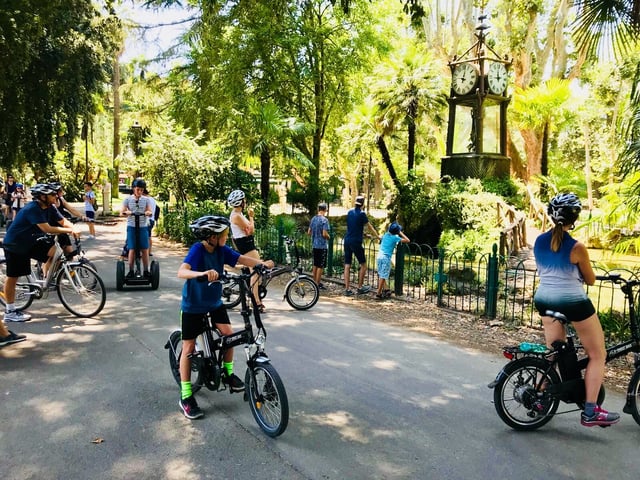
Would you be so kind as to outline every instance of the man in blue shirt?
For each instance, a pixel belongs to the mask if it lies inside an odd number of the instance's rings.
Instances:
[[[371,288],[363,285],[367,267],[363,244],[364,227],[368,226],[369,230],[373,236],[379,240],[380,237],[374,227],[369,223],[367,215],[361,210],[364,203],[364,196],[357,196],[355,202],[355,207],[347,212],[347,232],[344,238],[344,248],[345,264],[344,272],[345,296],[351,296],[355,294],[350,288],[350,274],[352,259],[354,254],[360,266],[358,277],[358,288],[357,293],[362,294],[367,293]]]
[[[70,233],[77,237],[80,233],[73,227],[53,226],[48,223],[48,208],[55,203],[57,198],[57,192],[47,184],[38,184],[30,189],[34,200],[20,210],[7,231],[3,242],[3,246],[6,259],[6,279],[4,287],[6,310],[4,317],[5,322],[22,322],[30,320],[31,316],[15,310],[15,293],[18,277],[30,274],[31,270],[30,258],[45,262],[45,272],[48,268],[51,258],[55,251],[55,246],[48,242],[38,241],[45,233],[54,234]]]

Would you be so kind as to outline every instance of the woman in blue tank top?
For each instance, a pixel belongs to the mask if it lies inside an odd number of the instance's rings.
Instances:
[[[551,201],[548,207],[548,212],[554,223],[553,229],[540,235],[536,240],[534,246],[534,254],[540,280],[539,286],[534,296],[534,304],[542,319],[547,347],[557,340],[565,341],[566,333],[564,325],[545,314],[547,310],[563,313],[573,325],[589,358],[585,373],[586,400],[585,409],[581,416],[581,423],[585,426],[607,426],[619,422],[619,414],[605,411],[596,402],[604,376],[606,354],[603,331],[593,304],[587,296],[583,284],[594,285],[595,277],[586,246],[573,238],[568,232],[572,230],[581,210],[581,202],[575,194],[557,194]]]

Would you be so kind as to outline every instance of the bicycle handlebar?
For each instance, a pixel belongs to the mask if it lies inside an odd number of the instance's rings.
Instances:
[[[596,280],[603,281],[610,281],[615,284],[623,283],[627,286],[632,287],[640,285],[640,280],[635,279],[629,280],[622,277],[621,274],[613,273],[615,274],[596,275]]]

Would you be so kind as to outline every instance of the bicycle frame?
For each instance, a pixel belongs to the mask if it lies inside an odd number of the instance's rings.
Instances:
[[[300,257],[298,249],[293,239],[283,234],[285,253],[285,259],[287,264],[282,266],[277,266],[271,269],[266,270],[261,274],[260,285],[265,289],[272,279],[287,273],[292,273],[296,276],[303,274],[302,269],[299,265],[300,263]],[[292,264],[292,260],[290,248],[294,249],[295,263]]]

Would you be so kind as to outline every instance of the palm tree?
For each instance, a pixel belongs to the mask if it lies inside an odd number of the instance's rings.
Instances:
[[[263,208],[262,216],[266,219],[268,215],[272,155],[277,151],[285,158],[289,159],[295,165],[303,165],[308,169],[310,161],[292,144],[291,139],[309,134],[313,131],[313,127],[295,119],[285,117],[277,106],[271,102],[260,104],[256,101],[251,101],[248,107],[248,114],[244,127],[248,136],[249,149],[252,156],[259,157],[261,174],[260,189]]]
[[[528,160],[527,173],[528,178],[537,175],[548,176],[548,148],[550,135],[557,123],[561,120],[563,113],[563,106],[570,97],[570,86],[567,80],[553,78],[535,87],[524,89],[516,89],[511,113],[525,141],[525,148]]]
[[[447,104],[442,84],[442,77],[435,67],[432,59],[427,55],[417,50],[416,46],[408,46],[399,56],[390,58],[377,73],[378,81],[373,89],[373,94],[378,104],[384,127],[387,132],[397,129],[402,122],[407,126],[407,167],[409,171],[414,169],[415,159],[416,131],[418,122],[423,119],[427,120],[434,128],[439,127],[443,124],[445,119],[444,114]]]

